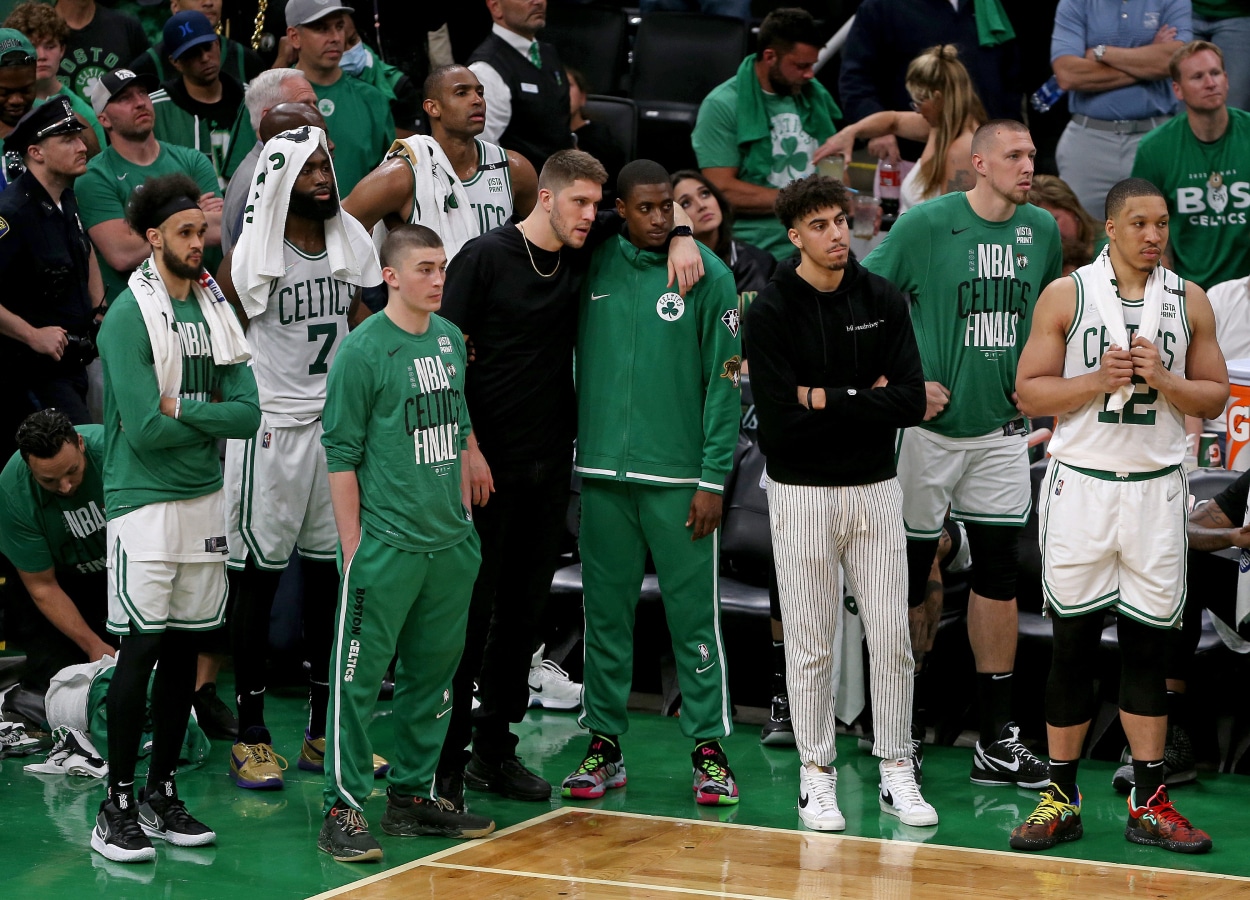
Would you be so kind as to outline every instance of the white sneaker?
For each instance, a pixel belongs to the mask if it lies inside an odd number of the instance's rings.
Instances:
[[[838,806],[836,796],[837,772],[833,767],[828,767],[828,772],[816,765],[803,764],[800,770],[800,787],[797,808],[804,825],[810,829],[822,831],[843,831],[846,827],[846,821]]]
[[[896,816],[906,825],[919,826],[929,826],[938,824],[938,815],[935,809],[923,799],[916,781],[912,758],[906,757],[894,759],[882,759],[879,765],[880,777],[880,809],[885,813]]]
[[[561,710],[575,709],[580,705],[582,685],[571,681],[566,671],[554,662],[543,658],[545,644],[540,646],[533,656],[528,681],[530,692],[529,706]]]

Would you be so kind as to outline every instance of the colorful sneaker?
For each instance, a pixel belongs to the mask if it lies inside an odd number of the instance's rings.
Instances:
[[[545,643],[533,654],[528,680],[530,693],[529,706],[560,710],[571,710],[581,705],[582,684],[571,681],[567,672],[554,662],[543,658]]]
[[[1019,728],[1013,723],[1007,723],[998,740],[984,747],[979,739],[976,744],[970,779],[972,783],[986,785],[999,785],[1014,784],[1027,789],[1043,788],[1050,784],[1048,764],[1030,751],[1019,739]]]
[[[1203,853],[1212,849],[1212,840],[1206,832],[1194,827],[1187,819],[1176,810],[1169,799],[1166,786],[1160,786],[1143,807],[1136,806],[1136,794],[1135,787],[1128,798],[1129,816],[1125,831],[1126,840],[1139,844],[1162,847],[1171,851],[1183,853]]]
[[[1077,840],[1083,836],[1083,826],[1081,820],[1081,795],[1078,788],[1074,803],[1054,782],[1041,792],[1041,802],[1022,824],[1013,829],[1009,842],[1012,849],[1029,851],[1049,849],[1059,843]]]
[[[697,803],[704,805],[730,805],[739,803],[738,788],[724,752],[718,740],[712,739],[697,744],[692,754],[694,766],[692,787]]]
[[[846,821],[838,806],[836,795],[837,772],[832,766],[824,768],[815,765],[803,764],[800,769],[800,789],[797,804],[799,816],[807,828],[820,831],[843,831],[846,827]]]
[[[257,790],[274,790],[284,788],[284,779],[282,773],[287,767],[286,759],[275,753],[272,744],[272,740],[266,728],[252,727],[247,729],[242,739],[231,747],[230,770],[238,787]]]
[[[131,863],[155,860],[156,851],[140,825],[134,800],[128,794],[120,794],[114,799],[107,798],[101,804],[91,838],[91,847],[107,859],[117,862]]]
[[[627,782],[626,771],[618,741],[614,738],[593,733],[587,752],[580,766],[562,782],[561,795],[566,798],[577,799],[597,799],[603,796],[607,790],[623,787]]]
[[[1171,788],[1195,782],[1197,778],[1194,753],[1191,740],[1186,731],[1179,726],[1168,725],[1163,757],[1164,765],[1164,784]],[[1129,794],[1135,785],[1135,775],[1132,764],[1132,755],[1126,750],[1122,757],[1124,764],[1115,771],[1113,778],[1113,786],[1119,793]]]
[[[387,834],[395,836],[434,836],[471,839],[485,837],[495,830],[494,820],[456,809],[449,800],[403,795],[388,787],[386,810],[381,820],[381,828]]]
[[[344,805],[336,805],[326,815],[318,839],[318,848],[332,856],[335,860],[343,862],[365,862],[383,859],[382,848],[369,832],[368,823],[360,812]]]
[[[795,739],[788,701],[788,696],[783,693],[774,696],[771,701],[769,721],[763,725],[760,740],[762,744],[773,746],[795,746]]]
[[[914,757],[901,757],[894,759],[882,759],[879,764],[880,782],[879,806],[882,811],[899,819],[903,824],[913,826],[930,826],[938,824],[938,815],[934,807],[924,800],[916,780],[914,766]]]
[[[139,797],[138,819],[143,832],[150,838],[158,838],[176,846],[187,847],[198,847],[212,844],[217,836],[212,830],[189,814],[184,803],[179,799],[173,781],[165,781],[158,790],[149,793],[146,788],[141,790]]]
[[[324,773],[324,761],[326,742],[325,736],[314,738],[306,731],[297,765],[300,770],[320,773]],[[373,754],[374,770],[374,779],[384,778],[390,767],[389,762],[378,754]]]

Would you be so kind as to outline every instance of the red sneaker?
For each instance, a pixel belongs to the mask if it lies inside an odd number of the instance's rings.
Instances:
[[[1159,846],[1171,851],[1185,853],[1203,853],[1212,849],[1212,841],[1207,833],[1195,827],[1176,810],[1169,799],[1166,786],[1160,786],[1143,806],[1135,806],[1136,790],[1132,791],[1128,799],[1129,816],[1124,835],[1128,841],[1145,845]]]

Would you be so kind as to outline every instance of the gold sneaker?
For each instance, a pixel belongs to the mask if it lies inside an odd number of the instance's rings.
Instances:
[[[258,790],[274,790],[283,788],[284,784],[283,772],[288,766],[287,759],[275,753],[271,743],[266,742],[248,743],[241,741],[233,745],[231,753],[230,769],[237,785],[243,788]]]
[[[324,773],[324,760],[326,741],[324,736],[313,738],[306,732],[297,767],[302,770],[320,773]],[[373,754],[375,780],[385,777],[390,767],[389,762],[379,755]]]

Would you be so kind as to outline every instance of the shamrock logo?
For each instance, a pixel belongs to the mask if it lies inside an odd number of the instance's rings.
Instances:
[[[774,155],[772,165],[773,173],[782,173],[792,170],[797,173],[801,173],[807,168],[808,154],[798,150],[799,139],[794,136],[787,136],[781,140],[780,145],[781,153]]]
[[[662,295],[657,302],[657,314],[666,321],[671,322],[678,320],[684,313],[685,302],[681,296],[673,291]]]

